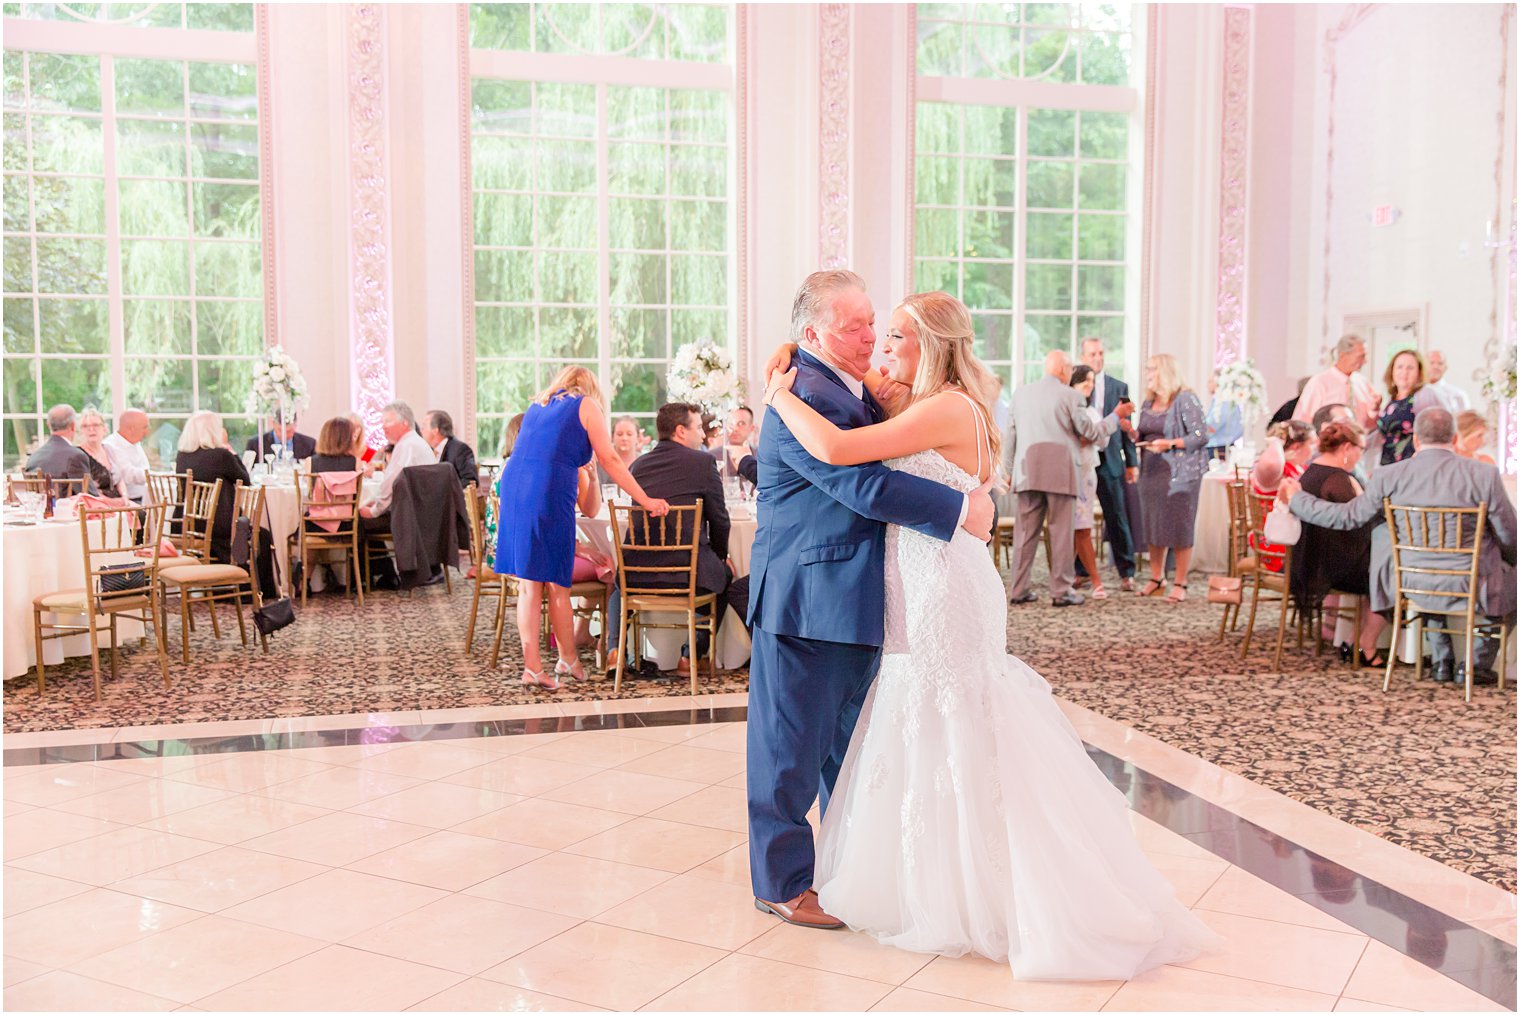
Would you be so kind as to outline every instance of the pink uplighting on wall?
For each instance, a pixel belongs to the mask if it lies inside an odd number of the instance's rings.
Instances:
[[[1237,6],[1224,9],[1224,27],[1217,298],[1214,361],[1215,368],[1240,360],[1247,355],[1247,337],[1245,333],[1247,286],[1246,260],[1249,169],[1250,86],[1251,8]]]
[[[387,101],[384,73],[385,64],[386,14],[382,4],[355,4],[345,10],[348,81],[349,201],[349,253],[351,374],[355,402],[373,446],[384,447],[385,439],[379,428],[382,408],[394,398],[389,229],[389,167],[385,144]]]
[[[849,218],[849,70],[851,16],[848,4],[821,4],[819,8],[819,63],[820,85],[819,110],[819,268],[843,268],[848,260]]]

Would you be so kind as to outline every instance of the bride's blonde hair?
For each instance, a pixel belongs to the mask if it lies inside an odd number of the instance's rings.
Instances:
[[[915,323],[919,348],[919,360],[911,391],[913,402],[930,397],[947,385],[957,385],[968,393],[984,417],[994,466],[999,460],[1001,436],[996,425],[993,409],[1002,383],[973,352],[974,328],[969,311],[960,300],[942,291],[910,294],[898,305]]]

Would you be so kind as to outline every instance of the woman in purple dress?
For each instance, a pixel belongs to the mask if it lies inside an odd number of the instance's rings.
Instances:
[[[510,456],[499,479],[500,509],[494,570],[520,579],[516,618],[524,657],[523,684],[559,690],[559,674],[582,680],[587,678],[576,655],[569,587],[572,583],[576,537],[575,515],[579,469],[594,457],[615,483],[655,516],[666,514],[667,501],[647,496],[611,444],[602,403],[603,397],[595,375],[583,366],[568,366],[529,405]],[[539,651],[542,594],[547,590],[550,622],[560,656],[553,675],[546,674]]]

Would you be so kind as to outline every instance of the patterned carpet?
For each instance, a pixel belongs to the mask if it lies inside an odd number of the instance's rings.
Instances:
[[[1218,611],[1197,597],[1180,607],[1117,593],[1113,599],[1076,609],[1054,609],[1045,600],[1009,611],[1009,647],[1046,676],[1062,696],[1371,832],[1514,892],[1516,885],[1516,721],[1513,689],[1476,688],[1470,705],[1453,688],[1413,682],[1411,669],[1400,669],[1389,694],[1372,673],[1345,670],[1334,657],[1287,649],[1283,672],[1271,672],[1271,651],[1255,648],[1246,663],[1239,659],[1239,634],[1216,643]],[[611,682],[593,681],[552,694],[515,684],[521,647],[509,630],[499,672],[485,666],[488,646],[478,633],[473,657],[462,651],[470,595],[462,583],[450,597],[436,586],[407,597],[378,593],[361,612],[349,598],[315,596],[294,627],[278,634],[268,656],[239,647],[235,632],[214,643],[205,623],[191,636],[195,663],[188,676],[177,660],[170,664],[176,686],[162,690],[151,653],[132,650],[99,705],[91,697],[88,660],[49,670],[48,692],[39,700],[34,679],[18,678],[4,683],[5,732],[512,704],[612,697]],[[625,681],[624,698],[687,694],[686,681]],[[743,671],[700,680],[702,694],[745,689]],[[171,642],[177,647],[178,621],[170,621]]]

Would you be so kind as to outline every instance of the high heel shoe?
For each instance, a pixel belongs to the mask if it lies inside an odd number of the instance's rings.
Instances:
[[[561,682],[541,671],[534,671],[525,667],[521,679],[523,686],[538,686],[553,691],[559,690],[562,686]]]
[[[1349,664],[1352,660],[1352,646],[1348,643],[1342,643],[1337,646],[1338,653],[1340,660],[1343,664]]]
[[[561,659],[556,662],[555,672],[556,676],[568,675],[577,682],[583,682],[588,679],[582,665],[578,659],[571,664]]]

